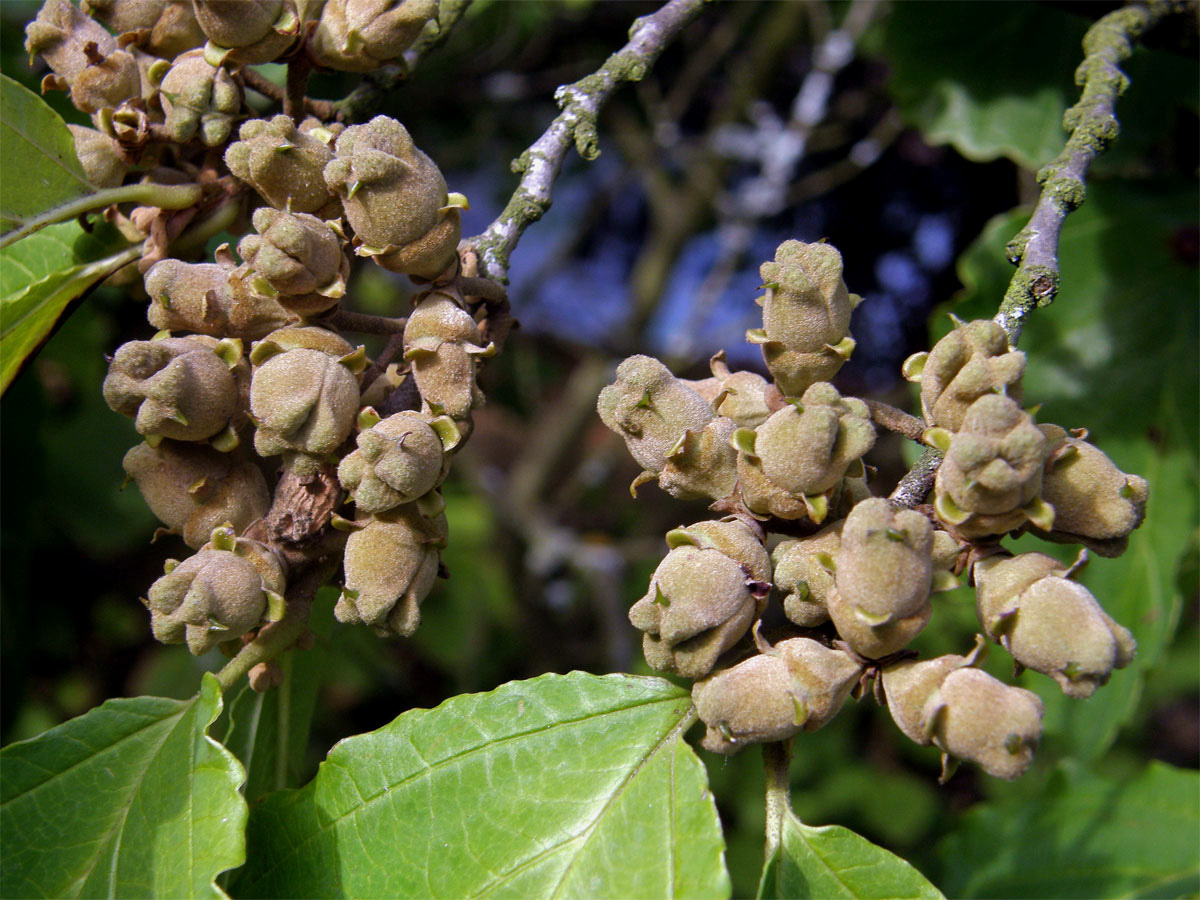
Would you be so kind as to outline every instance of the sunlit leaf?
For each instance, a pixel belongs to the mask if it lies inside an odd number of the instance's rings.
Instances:
[[[0,875],[4,897],[220,897],[214,880],[219,873],[243,862],[246,805],[238,791],[244,773],[237,760],[206,734],[221,708],[220,688],[214,676],[205,675],[200,693],[188,702],[149,697],[113,700],[32,740],[8,746],[0,754],[4,777],[0,786]]]
[[[784,817],[780,843],[764,868],[758,894],[760,898],[825,898],[833,900],[866,900],[872,898],[918,898],[922,900],[940,900],[942,894],[909,863],[851,831],[839,826],[807,826],[788,810]]]
[[[38,96],[7,76],[0,74],[0,144],[3,148],[0,161],[0,235],[19,229],[49,210],[63,205],[93,191],[75,152],[73,139],[63,120]]]
[[[231,887],[235,896],[412,897],[721,897],[729,894],[720,829],[703,768],[681,734],[693,720],[689,694],[661,679],[572,673],[507,684],[490,693],[454,697],[433,710],[411,710],[380,730],[343,741],[332,750],[315,780],[302,789],[272,795],[254,810],[248,832],[248,864]]]
[[[129,246],[111,226],[99,226],[93,234],[86,233],[76,221],[50,226],[0,250],[0,391],[7,389],[25,362],[51,333],[70,304],[108,275],[140,256],[140,245]]]

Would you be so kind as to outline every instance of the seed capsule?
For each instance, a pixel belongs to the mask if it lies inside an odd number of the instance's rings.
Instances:
[[[1019,402],[1022,396],[1021,382],[1026,360],[1024,352],[1009,349],[1007,334],[993,320],[979,320],[966,323],[955,320],[955,328],[939,341],[930,352],[912,357],[905,363],[906,377],[920,383],[923,414],[927,423],[953,431],[961,430],[968,410],[975,401],[986,394],[998,392]]]
[[[784,740],[802,731],[815,731],[832,719],[841,708],[862,673],[862,668],[844,652],[827,648],[818,642],[803,637],[782,641],[766,651],[694,684],[693,697],[699,718],[708,726],[701,744],[709,751],[730,755],[748,744]]]
[[[763,329],[746,333],[749,341],[761,344],[766,365],[785,396],[800,396],[814,383],[830,381],[851,353],[855,344],[848,333],[851,311],[861,298],[849,293],[842,278],[842,257],[833,246],[821,243],[807,244],[792,240],[778,246],[774,261],[765,263],[759,269],[767,290],[763,302]]]
[[[950,436],[945,459],[938,472],[935,484],[935,509],[939,518],[965,537],[972,538],[1005,533],[1029,521],[1049,527],[1054,518],[1054,509],[1039,498],[1046,451],[1045,437],[1032,420],[1013,400],[998,394],[986,394],[974,402],[963,421],[962,430]]]
[[[460,204],[451,202],[444,179],[436,164],[417,148],[403,124],[380,115],[366,124],[349,127],[336,139],[336,157],[324,168],[324,180],[342,201],[347,218],[359,242],[357,254],[370,257],[382,267],[431,281],[453,274],[457,266],[457,246],[461,233]]]
[[[1042,424],[1041,429],[1048,441],[1046,466],[1042,481],[1041,498],[1055,508],[1054,532],[1085,540],[1101,555],[1114,556],[1123,551],[1126,537],[1143,522],[1149,490],[1145,479],[1121,472],[1106,454],[1080,437],[1073,436],[1059,426]]]
[[[438,0],[343,0],[327,0],[322,10],[320,19],[308,45],[310,54],[319,65],[340,71],[369,72],[398,57],[412,44],[429,20],[437,20]]]
[[[1136,642],[1130,632],[1109,617],[1086,587],[1066,578],[1068,570],[1053,558],[1039,553],[1028,553],[1013,557],[990,557],[975,564],[974,573],[977,586],[977,612],[988,637],[1004,645],[1019,665],[1051,676],[1068,696],[1086,698],[1107,682],[1113,670],[1128,665],[1135,655]]]
[[[335,615],[340,622],[368,624],[380,635],[410,636],[420,622],[420,604],[432,588],[438,573],[441,548],[445,546],[448,533],[444,514],[427,519],[412,505],[406,505],[386,513],[363,520],[347,542],[344,555],[345,587],[335,609]]]
[[[648,593],[630,608],[630,621],[644,633],[643,648],[648,663],[654,668],[695,679],[708,673],[722,653],[737,642],[764,609],[769,590],[770,561],[759,537],[749,525],[735,518],[714,522],[704,522],[668,533],[668,543],[672,548],[653,574]]]

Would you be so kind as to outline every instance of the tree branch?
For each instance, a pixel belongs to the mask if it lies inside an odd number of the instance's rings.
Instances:
[[[1075,75],[1083,86],[1080,100],[1064,116],[1064,125],[1071,133],[1061,154],[1037,173],[1042,192],[1028,224],[1007,244],[1008,259],[1018,266],[995,318],[1008,335],[1010,345],[1016,347],[1026,318],[1035,308],[1051,304],[1057,295],[1059,277],[1058,242],[1066,216],[1085,202],[1085,177],[1093,160],[1114,140],[1120,130],[1114,111],[1117,96],[1128,86],[1128,79],[1117,65],[1131,55],[1133,41],[1177,6],[1168,2],[1153,2],[1148,5],[1130,5],[1105,15],[1088,30],[1082,43],[1085,56]]]
[[[870,411],[872,420],[878,425],[888,430],[899,434],[915,442],[920,443],[927,426],[924,421],[888,404],[872,399],[863,399]]]
[[[560,172],[569,147],[573,143],[581,157],[590,161],[598,156],[596,121],[600,110],[620,83],[641,81],[664,48],[700,11],[705,0],[671,0],[654,14],[636,20],[630,32],[630,41],[619,51],[610,56],[597,72],[557,91],[556,98],[562,111],[540,138],[513,163],[513,170],[522,174],[520,183],[500,216],[481,234],[469,240],[479,251],[480,275],[506,283],[509,258],[525,229],[543,216],[550,206],[553,184]]]
[[[939,451],[931,448],[925,450],[889,496],[889,501],[894,505],[906,508],[914,508],[923,503],[925,498],[933,487],[937,471],[943,459],[943,454]]]

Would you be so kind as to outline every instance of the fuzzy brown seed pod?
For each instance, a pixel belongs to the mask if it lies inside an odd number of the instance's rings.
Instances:
[[[1051,676],[1068,696],[1086,698],[1107,682],[1113,670],[1127,665],[1133,660],[1137,646],[1132,634],[1106,614],[1089,590],[1065,577],[1069,570],[1053,558],[1039,553],[1028,553],[1009,558],[998,556],[976,562],[973,570],[977,588],[977,613],[988,637],[1002,644],[1020,666]]]
[[[927,603],[931,592],[933,571],[933,528],[926,516],[912,510],[896,510],[883,498],[872,498],[858,503],[845,521],[837,556],[836,587],[842,601],[855,616],[869,625],[881,625],[914,615]]]
[[[198,549],[209,540],[212,530],[223,523],[229,523],[235,533],[241,534],[249,524],[265,515],[270,505],[270,492],[260,468],[236,452],[226,454],[206,445],[163,440],[156,448],[142,442],[124,456],[123,465],[126,474],[133,479],[150,509],[169,530],[179,534],[190,547]]]
[[[111,137],[97,130],[73,124],[67,124],[74,140],[76,154],[90,183],[98,188],[108,188],[120,185],[129,169],[129,164],[119,155],[117,145]]]
[[[213,67],[205,58],[202,50],[192,50],[177,57],[163,77],[159,86],[160,101],[165,115],[164,128],[176,142],[185,143],[197,136],[205,146],[215,147],[225,143],[242,107],[242,89],[223,66]]]
[[[366,124],[349,127],[336,139],[336,158],[325,167],[324,178],[329,188],[342,200],[346,216],[359,242],[356,253],[368,256],[385,269],[435,281],[457,270],[457,246],[461,233],[460,208],[451,202],[444,179],[436,164],[416,147],[405,127],[395,120],[380,115]]]
[[[998,394],[986,394],[974,402],[964,418],[962,429],[951,436],[937,429],[931,429],[933,442],[945,442],[946,457],[938,471],[935,486],[935,509],[939,518],[964,537],[973,538],[1005,533],[1029,521],[1049,530],[1054,520],[1054,509],[1039,498],[1046,455],[1046,440],[1029,415],[1012,399]]]
[[[644,633],[643,649],[649,666],[691,678],[701,678],[711,670],[718,657],[739,640],[764,609],[770,586],[770,561],[759,536],[745,522],[733,518],[715,522],[703,522],[668,533],[668,545],[672,548],[653,574],[648,593],[630,608],[630,621]]]
[[[862,667],[844,652],[827,648],[818,642],[807,638],[795,638],[780,642],[765,652],[719,672],[693,686],[693,698],[699,718],[708,726],[701,745],[710,751],[729,755],[749,744],[785,740],[802,731],[815,731],[832,719],[844,704],[862,672]]]
[[[784,596],[783,604],[785,615],[793,622],[804,627],[817,627],[829,620],[828,597],[835,586],[836,558],[841,545],[841,532],[846,520],[841,520],[808,537],[783,541],[771,552],[775,586]]]
[[[159,329],[191,331],[213,336],[255,340],[279,328],[295,317],[272,298],[254,294],[246,283],[247,270],[240,272],[231,264],[189,264],[176,259],[163,259],[146,271],[144,283],[150,302],[147,313],[148,322]]]
[[[159,340],[129,342],[117,349],[103,384],[104,399],[114,411],[134,418],[138,433],[151,438],[169,438],[186,441],[206,440],[226,428],[237,410],[238,392],[233,370],[242,356],[240,346],[215,347],[199,338],[168,338]]]
[[[448,295],[435,292],[425,297],[410,314],[404,332],[404,359],[412,363],[412,373],[424,404],[425,411],[434,415],[447,415],[457,421],[466,419],[472,410],[485,402],[476,382],[476,370],[479,359],[493,355],[495,348],[490,344],[484,346],[478,327],[471,315]]]
[[[279,115],[269,119],[256,119],[244,123],[239,130],[239,141],[230,145],[225,155],[226,164],[236,177],[249,184],[274,208],[295,213],[310,213],[326,219],[341,216],[341,204],[326,185],[323,175],[324,168],[333,158],[333,152],[327,144],[333,133],[320,129],[299,130],[288,116]]]
[[[270,548],[257,542],[234,537],[229,529],[216,529],[212,540],[195,555],[177,565],[171,565],[167,572],[151,586],[147,602],[155,638],[164,643],[186,642],[193,655],[202,654],[222,642],[238,638],[267,619],[282,616],[285,579],[283,566]]]
[[[36,19],[27,26],[25,48],[31,56],[40,55],[56,75],[43,82],[43,89],[51,87],[69,90],[71,101],[77,109],[88,114],[118,107],[126,100],[140,95],[141,79],[137,63],[132,53],[117,48],[116,40],[98,23],[88,17],[66,0],[46,0]]]
[[[833,246],[821,243],[807,244],[792,240],[778,246],[774,260],[763,264],[759,269],[767,292],[762,302],[764,328],[747,332],[747,340],[761,345],[766,364],[784,396],[800,396],[814,383],[830,381],[851,353],[855,344],[848,332],[851,311],[861,298],[848,292],[842,277],[842,257]]]
[[[952,771],[951,757],[973,761],[991,775],[1011,781],[1028,770],[1042,732],[1043,703],[1033,692],[1005,685],[986,673],[972,667],[974,653],[969,657],[947,656],[925,661],[903,661],[883,670],[882,685],[894,720],[906,735],[921,745],[933,744],[943,751],[943,781]]]
[[[355,375],[344,361],[321,350],[298,348],[277,353],[255,365],[250,392],[250,409],[257,426],[254,441],[256,451],[263,456],[287,454],[286,461],[304,464],[302,457],[325,457],[335,452],[350,435],[359,406],[359,389]]]
[[[635,461],[647,471],[657,473],[666,465],[667,454],[687,430],[700,431],[715,417],[708,403],[684,382],[676,377],[658,360],[648,356],[638,355],[625,359],[616,370],[616,382],[600,391],[598,411],[604,424],[622,437]]]
[[[1001,393],[1018,402],[1022,399],[1021,382],[1026,360],[1025,353],[1009,349],[1007,334],[993,320],[979,320],[966,323],[955,320],[955,327],[927,353],[916,354],[905,362],[904,373],[909,380],[920,383],[923,415],[928,425],[941,427],[953,432],[961,429],[968,410],[977,399],[989,393]]]
[[[427,22],[437,17],[438,0],[327,0],[308,45],[309,53],[318,65],[340,71],[369,72],[398,57],[413,43]]]
[[[234,62],[250,65],[271,62],[286,54],[299,41],[302,23],[299,7],[308,5],[291,0],[194,0],[194,9],[197,21],[209,40],[208,55],[216,62],[226,58]]]
[[[336,305],[345,292],[346,280],[349,274],[349,260],[342,251],[342,242],[335,228],[322,219],[307,214],[291,214],[269,207],[259,207],[252,217],[257,234],[244,237],[238,245],[238,252],[276,294],[279,303],[297,314],[308,316],[325,311]]]
[[[1103,555],[1118,555],[1124,549],[1125,539],[1144,519],[1149,487],[1145,479],[1124,473],[1097,447],[1055,425],[1040,425],[1040,429],[1047,438],[1046,468],[1042,480],[1041,498],[1054,507],[1055,514],[1053,530],[1057,535],[1086,542]]]
[[[140,46],[155,56],[172,59],[180,54],[203,45],[207,39],[195,17],[191,0],[81,0],[81,7],[84,12],[105,25],[116,34],[138,33]]]
[[[726,363],[724,351],[720,351],[710,359],[711,378],[695,381],[684,380],[685,383],[708,401],[716,414],[731,419],[737,427],[755,428],[765,422],[771,412],[766,400],[766,395],[770,386],[764,378],[756,373],[747,371],[732,372]]]
[[[847,473],[862,475],[860,459],[874,445],[875,431],[867,405],[855,398],[843,398],[831,384],[817,383],[808,388],[799,402],[786,404],[756,430],[740,429],[733,435],[738,451],[738,478],[743,500],[748,508],[755,513],[791,518],[807,517],[819,523],[827,516],[830,497]]]
[[[415,501],[435,488],[447,474],[449,467],[448,451],[458,443],[461,435],[453,420],[446,416],[430,419],[418,413],[402,412],[381,420],[357,436],[358,449],[344,457],[338,468],[338,476],[342,485],[350,494],[358,510],[365,513],[380,513],[397,506]]]
[[[361,520],[346,544],[344,559],[345,587],[335,609],[335,615],[340,622],[366,624],[382,635],[410,636],[420,622],[420,604],[430,591],[438,574],[441,548],[445,546],[448,533],[445,515],[427,518],[413,505],[405,505],[381,515]]]

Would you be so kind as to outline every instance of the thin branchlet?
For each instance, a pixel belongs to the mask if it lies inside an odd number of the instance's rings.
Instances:
[[[542,217],[551,205],[553,185],[560,172],[569,148],[573,145],[584,159],[593,161],[598,155],[596,122],[599,112],[620,84],[642,80],[668,43],[700,12],[705,0],[671,0],[655,13],[636,20],[630,31],[630,41],[619,51],[611,55],[596,73],[557,90],[556,99],[562,111],[540,137],[513,162],[513,170],[521,174],[521,180],[505,208],[483,233],[468,240],[479,252],[479,274],[506,283],[510,256],[528,226]]]
[[[1181,8],[1181,4],[1170,2],[1128,5],[1101,18],[1088,30],[1082,42],[1085,58],[1076,71],[1076,81],[1082,85],[1081,99],[1064,114],[1064,127],[1071,133],[1062,152],[1037,174],[1043,189],[1029,222],[1007,246],[1008,259],[1018,266],[994,320],[1004,328],[1012,347],[1016,347],[1026,320],[1034,309],[1053,303],[1059,288],[1058,244],[1066,216],[1085,202],[1085,178],[1092,161],[1116,138],[1119,128],[1114,112],[1117,98],[1130,83],[1118,65],[1131,55],[1134,42],[1164,16]]]

